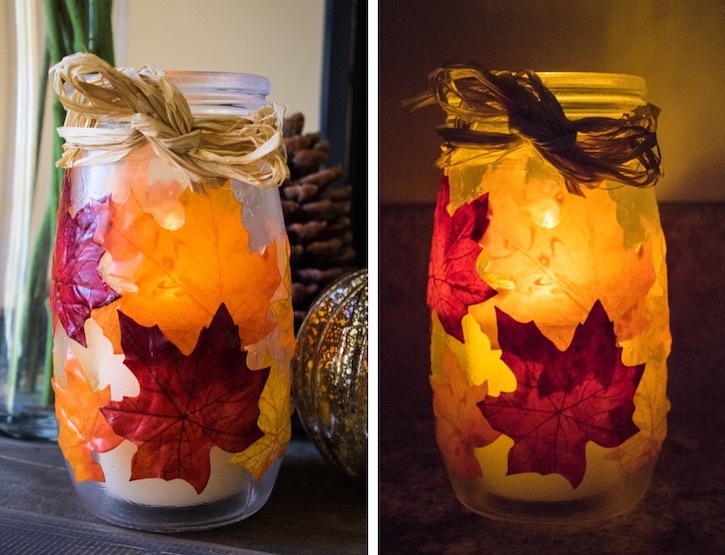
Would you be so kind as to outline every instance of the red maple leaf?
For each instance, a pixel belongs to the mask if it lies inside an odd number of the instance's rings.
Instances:
[[[616,447],[639,431],[632,419],[634,408],[633,397],[646,365],[627,366],[620,361],[622,348],[617,346],[613,325],[601,304],[597,300],[583,325],[578,325],[568,350],[561,351],[541,333],[535,323],[519,323],[497,308],[498,338],[503,353],[501,358],[517,376],[516,391],[486,398],[477,405],[493,428],[515,440],[508,457],[508,474],[535,472],[542,474],[558,473],[568,480],[575,489],[581,482],[586,468],[585,445],[590,441],[607,448]]]
[[[98,207],[108,202],[110,196],[97,201],[93,200],[81,209],[72,218],[69,212],[68,182],[66,177],[59,215],[58,230],[53,259],[50,289],[50,305],[53,312],[60,321],[69,336],[87,348],[84,323],[90,316],[92,309],[102,307],[118,299],[119,295],[104,282],[98,270],[99,262],[105,251],[94,239],[100,220],[97,214]]]
[[[71,209],[72,204],[71,193],[71,169],[67,169],[64,173],[58,207],[56,214],[58,220]]]
[[[125,397],[120,401],[112,401],[100,409],[115,432],[136,444],[139,448],[133,458],[131,479],[158,478],[169,480],[180,478],[188,482],[201,494],[210,477],[210,450],[215,445],[228,452],[241,452],[264,435],[257,423],[260,414],[259,399],[269,374],[269,368],[251,371],[246,364],[247,353],[242,349],[237,326],[232,319],[226,306],[222,303],[208,327],[201,330],[195,348],[189,356],[185,355],[163,335],[158,326],[144,327],[119,311],[122,348],[125,354],[125,363],[139,380],[141,391],[137,397]]]
[[[445,331],[460,341],[464,341],[461,321],[467,312],[469,306],[483,302],[495,295],[496,291],[485,282],[477,271],[476,262],[482,248],[479,243],[488,225],[488,193],[458,208],[451,217],[446,209],[449,203],[449,180],[444,176],[441,180],[434,217],[434,225],[427,292],[427,300],[429,308],[437,313]]]

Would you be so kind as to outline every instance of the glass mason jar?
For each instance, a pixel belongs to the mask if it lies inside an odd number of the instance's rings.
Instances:
[[[586,73],[542,73],[537,75],[557,100],[570,124],[563,123],[564,137],[541,131],[543,116],[519,111],[520,100],[507,104],[508,118],[494,101],[494,111],[470,116],[476,97],[466,95],[464,82],[443,85],[438,100],[449,116],[441,133],[447,140],[441,162],[443,173],[436,206],[427,300],[432,313],[431,373],[437,441],[456,495],[469,509],[494,519],[587,521],[621,513],[633,507],[645,495],[665,434],[668,409],[666,360],[671,346],[664,241],[654,188],[633,182],[632,172],[638,171],[634,142],[619,144],[625,155],[608,157],[605,142],[614,137],[628,141],[635,132],[647,138],[645,163],[657,162],[648,174],[659,173],[653,130],[657,109],[648,105],[648,124],[637,122],[644,105],[645,81],[635,76]],[[602,170],[606,161],[621,164]],[[590,140],[589,146],[579,148],[579,140]],[[548,92],[534,88],[537,98]]]
[[[223,177],[190,186],[175,167],[146,143],[117,161],[74,165],[66,170],[58,216],[58,231],[51,280],[51,304],[54,315],[54,380],[60,445],[78,495],[92,513],[117,525],[154,531],[179,531],[210,528],[244,519],[262,508],[271,493],[291,431],[290,362],[294,347],[290,284],[289,249],[278,190]],[[238,74],[168,72],[165,77],[183,92],[195,119],[218,115],[240,117],[265,106],[270,83],[263,77]],[[129,123],[101,123],[112,131]]]

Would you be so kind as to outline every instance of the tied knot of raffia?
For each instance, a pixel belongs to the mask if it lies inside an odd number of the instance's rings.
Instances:
[[[147,115],[138,113],[132,115],[130,119],[130,124],[132,128],[142,134],[149,141],[154,141],[165,149],[172,151],[178,154],[183,154],[188,153],[195,149],[200,147],[201,143],[202,133],[201,129],[194,129],[183,133],[179,130],[170,127],[162,122]]]
[[[589,117],[569,121],[556,97],[533,71],[510,72],[485,70],[470,62],[453,64],[436,70],[429,77],[430,89],[408,101],[415,108],[436,103],[455,119],[455,126],[439,128],[439,132],[446,142],[447,153],[442,159],[447,160],[451,151],[460,146],[481,146],[510,149],[524,143],[532,145],[541,156],[560,171],[570,192],[582,195],[581,185],[592,187],[606,179],[640,187],[654,185],[661,174],[659,150],[655,130],[659,108],[648,103],[619,118]],[[508,121],[508,133],[493,132],[475,128],[477,123]]]
[[[63,167],[117,162],[135,150],[149,144],[156,154],[177,169],[181,178],[195,190],[201,190],[203,184],[217,187],[230,178],[264,188],[280,186],[289,175],[282,133],[284,108],[274,103],[239,115],[212,114],[195,117],[182,92],[157,69],[147,66],[138,71],[130,69],[117,69],[93,54],[79,53],[64,58],[49,71],[54,91],[68,112],[64,126],[57,131],[65,139],[64,152],[57,165]]]

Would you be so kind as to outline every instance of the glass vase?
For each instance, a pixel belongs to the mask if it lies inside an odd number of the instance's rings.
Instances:
[[[490,91],[467,72],[442,95],[441,103],[448,114],[441,183],[437,200],[427,296],[432,316],[431,375],[437,440],[457,498],[471,510],[498,520],[590,521],[629,511],[646,493],[665,434],[668,409],[666,360],[670,350],[665,246],[654,188],[633,179],[649,179],[659,168],[639,168],[633,155],[623,167],[605,167],[605,148],[619,148],[631,155],[631,136],[641,140],[644,164],[659,162],[653,135],[654,107],[641,119],[645,81],[635,76],[600,74],[562,74],[516,75],[532,104],[510,100],[513,72],[490,73],[497,100],[483,103],[475,122],[466,111]],[[554,133],[547,112],[527,112],[551,92],[563,110],[559,135]],[[496,113],[505,104],[509,117],[485,113],[489,107]],[[630,143],[602,143],[616,136]]]
[[[36,26],[35,5],[31,2],[4,3],[3,9],[14,24],[4,38],[1,44],[9,49],[1,54],[4,59],[10,60],[10,53],[14,51],[15,60],[4,68],[10,74],[5,76],[2,98],[3,127],[0,148],[0,175],[3,185],[0,189],[0,349],[0,429],[14,437],[53,440],[57,437],[57,425],[53,410],[53,394],[50,383],[51,369],[48,297],[50,251],[52,246],[51,229],[55,210],[44,187],[36,188],[35,177],[37,138],[37,124],[38,68],[36,38],[32,32]]]
[[[177,168],[146,143],[114,162],[78,164],[66,170],[58,216],[58,231],[51,281],[51,304],[54,315],[54,386],[60,431],[59,442],[79,497],[92,513],[115,524],[152,531],[178,531],[211,528],[246,518],[263,507],[272,490],[290,434],[290,361],[294,348],[288,245],[278,190],[224,177],[190,185]],[[165,77],[184,94],[196,121],[217,115],[240,117],[267,105],[268,80],[247,74],[169,73]],[[110,129],[129,122],[100,124]]]

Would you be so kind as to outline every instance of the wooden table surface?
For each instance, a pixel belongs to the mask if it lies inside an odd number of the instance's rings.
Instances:
[[[351,484],[326,463],[307,439],[295,433],[287,451],[276,485],[268,502],[258,513],[241,522],[217,529],[192,533],[156,534],[124,529],[105,523],[87,512],[75,495],[59,449],[55,443],[27,441],[0,436],[0,555],[115,555],[160,553],[177,555],[206,554],[329,554],[334,555],[367,553],[366,487]]]

